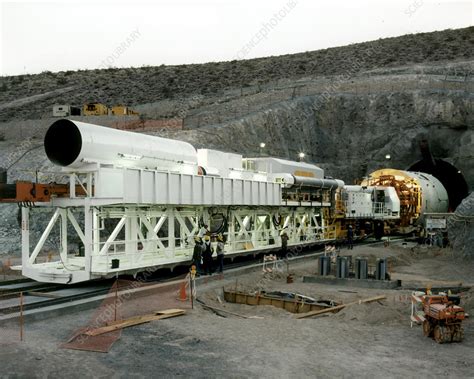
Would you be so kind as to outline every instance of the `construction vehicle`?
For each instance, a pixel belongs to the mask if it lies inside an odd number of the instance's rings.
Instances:
[[[133,111],[132,109],[126,106],[122,105],[117,105],[110,108],[110,111],[111,115],[116,115],[120,116],[127,115],[138,115],[138,112]]]
[[[424,314],[422,322],[424,335],[432,338],[438,343],[462,342],[464,335],[464,331],[462,326],[462,322],[466,316],[464,309],[459,305],[460,301],[459,296],[450,296],[443,294],[437,295],[428,295],[420,296]]]
[[[83,106],[83,115],[86,116],[105,116],[109,114],[109,109],[106,105],[99,103],[88,103]]]
[[[83,106],[83,110],[82,112],[84,116],[105,116],[110,115],[108,116],[116,115],[120,116],[129,115],[138,115],[138,112],[133,111],[132,109],[124,105],[117,105],[110,108],[103,104],[99,103],[88,103]]]

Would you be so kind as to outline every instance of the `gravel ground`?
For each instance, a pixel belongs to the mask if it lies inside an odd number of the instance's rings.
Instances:
[[[296,280],[291,284],[286,284],[286,274],[276,275],[273,279],[263,280],[260,272],[243,275],[237,278],[237,286],[242,289],[260,288],[299,292],[309,296],[345,302],[385,293],[387,300],[379,303],[356,305],[336,314],[312,319],[295,320],[291,313],[272,307],[254,307],[220,302],[222,286],[236,286],[236,278],[200,284],[198,296],[208,304],[217,306],[242,315],[258,317],[246,319],[230,315],[222,317],[198,306],[184,316],[150,323],[124,330],[121,337],[107,354],[60,349],[59,345],[68,339],[76,329],[86,324],[93,314],[93,310],[26,325],[25,343],[15,342],[17,326],[0,329],[0,359],[2,363],[2,377],[50,377],[54,376],[133,377],[159,376],[164,377],[188,376],[195,377],[367,377],[430,377],[437,376],[460,377],[473,377],[474,329],[471,322],[465,322],[465,339],[463,343],[440,345],[423,336],[420,327],[410,328],[408,291],[398,290],[386,291],[302,283],[301,276],[316,271],[316,261],[305,261],[290,266]],[[439,267],[443,267],[441,281],[467,280],[473,268],[468,262],[462,267],[442,251],[430,251],[423,254],[394,246],[389,248],[356,247],[353,251],[354,255],[381,256],[393,256],[399,259],[393,263],[392,276],[411,275],[411,281],[425,285],[434,282]],[[472,289],[462,298],[467,310],[474,314],[474,293]]]

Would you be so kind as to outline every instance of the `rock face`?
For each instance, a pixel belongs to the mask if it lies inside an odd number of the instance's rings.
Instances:
[[[467,196],[457,208],[453,217],[448,221],[448,234],[455,253],[467,258],[474,259],[474,192]]]
[[[469,93],[449,91],[412,91],[400,93],[389,93],[369,95],[336,94],[329,97],[317,96],[308,96],[287,101],[240,119],[217,126],[170,134],[174,137],[184,139],[196,145],[237,152],[249,156],[260,155],[259,142],[266,142],[264,154],[292,159],[297,158],[299,152],[304,152],[307,160],[325,168],[327,175],[344,180],[349,183],[379,168],[390,166],[394,168],[406,169],[421,158],[419,142],[426,139],[430,145],[433,155],[452,164],[464,174],[470,188],[474,188],[474,165],[472,152],[474,148],[474,117],[472,111],[473,95]],[[385,158],[388,153],[391,157],[390,162]]]

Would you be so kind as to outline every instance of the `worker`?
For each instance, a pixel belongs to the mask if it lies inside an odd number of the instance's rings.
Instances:
[[[280,238],[281,236],[281,247],[279,259],[284,259],[287,255],[287,249],[289,237],[285,229],[287,228],[285,227],[282,232]]]
[[[217,255],[217,270],[220,274],[221,273],[223,272],[224,258],[224,251],[225,243],[224,236],[220,233],[217,238],[217,245],[216,249]]]
[[[192,260],[192,264],[196,266],[197,273],[198,275],[202,274],[202,241],[200,237],[195,235],[194,239],[195,243],[193,253]]]
[[[444,248],[448,247],[449,244],[449,240],[447,231],[443,231],[442,234],[442,247]]]
[[[296,223],[297,233],[299,241],[304,241],[305,239],[303,225],[302,227],[300,223]]]
[[[210,235],[209,233],[205,235],[204,240],[202,255],[203,261],[203,273],[207,275],[211,275],[212,273],[212,257],[213,251],[211,245],[211,240]]]
[[[352,225],[349,225],[347,233],[347,239],[348,249],[352,250],[353,249],[353,245],[354,233]]]

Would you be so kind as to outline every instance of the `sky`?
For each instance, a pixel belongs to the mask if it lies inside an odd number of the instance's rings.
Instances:
[[[131,67],[183,64],[246,59],[308,51],[412,33],[467,27],[473,25],[474,15],[473,1],[393,0],[227,0],[149,0],[127,1],[114,0],[48,2],[40,1],[0,1],[1,38],[0,43],[0,75],[32,74],[41,72],[114,67]]]

